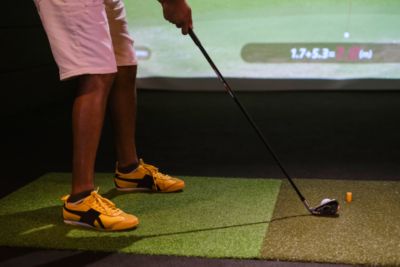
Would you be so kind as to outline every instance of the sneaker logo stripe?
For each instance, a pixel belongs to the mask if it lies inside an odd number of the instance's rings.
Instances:
[[[99,217],[101,213],[93,209],[90,209],[81,217],[80,222],[86,223],[95,227],[94,222],[101,219]],[[103,223],[99,224],[102,225],[102,224]]]
[[[105,227],[100,218],[99,216],[96,220],[100,226],[101,228],[105,229]]]
[[[93,209],[89,209],[88,211],[79,211],[68,209],[64,204],[64,209],[69,212],[76,215],[80,216],[80,222],[85,223],[94,227],[95,227],[94,223],[96,220],[103,229],[104,227],[104,226],[99,216],[100,216],[101,213]]]
[[[119,180],[136,184],[136,188],[152,188],[154,184],[154,181],[151,175],[145,175],[143,178],[133,179],[117,177],[114,178],[117,180]]]

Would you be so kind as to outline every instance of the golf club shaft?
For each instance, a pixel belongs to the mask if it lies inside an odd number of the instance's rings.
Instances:
[[[310,208],[305,198],[301,193],[297,187],[288,173],[283,166],[277,155],[273,150],[260,130],[252,118],[238,99],[235,95],[234,91],[231,88],[218,69],[208,54],[195,34],[191,28],[189,34],[193,41],[198,47],[217,75],[219,79],[223,84],[226,90],[235,102],[247,119],[265,146],[272,156],[282,172],[289,181],[292,186],[305,206],[310,212]]]

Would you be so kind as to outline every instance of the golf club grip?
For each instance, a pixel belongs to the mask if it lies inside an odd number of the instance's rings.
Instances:
[[[226,90],[230,95],[236,103],[243,113],[265,146],[272,156],[282,172],[289,181],[293,187],[303,203],[305,203],[306,200],[297,187],[290,176],[286,171],[282,164],[277,155],[273,150],[260,130],[250,115],[235,95],[234,91],[231,88],[218,69],[212,60],[192,29],[189,29],[189,34],[194,43],[196,44],[202,53],[217,75],[219,79],[223,84]],[[308,209],[310,208],[305,204]]]

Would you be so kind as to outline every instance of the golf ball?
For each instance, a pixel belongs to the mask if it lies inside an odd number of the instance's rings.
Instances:
[[[326,198],[321,201],[321,205],[322,205],[327,203],[332,200],[328,198]]]
[[[344,32],[344,38],[349,38],[350,37],[350,33],[348,32]]]

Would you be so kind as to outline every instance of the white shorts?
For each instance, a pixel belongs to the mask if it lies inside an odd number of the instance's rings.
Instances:
[[[60,76],[61,80],[84,74],[98,74],[115,73],[117,70],[117,66],[125,66],[136,65],[137,63],[133,46],[133,40],[129,35],[124,4],[121,0],[34,0],[43,25],[48,37],[54,58],[59,68]]]

